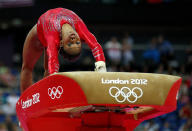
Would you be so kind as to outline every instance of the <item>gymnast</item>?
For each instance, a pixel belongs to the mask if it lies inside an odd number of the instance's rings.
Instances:
[[[54,8],[56,9],[51,9],[41,15],[37,22],[29,32],[24,43],[23,52],[23,60],[21,72],[21,85],[20,87],[21,93],[31,85],[32,85],[32,73],[35,65],[37,61],[44,52],[44,75],[45,77],[51,74],[59,72],[59,65],[58,54],[62,54],[65,59],[72,60],[76,60],[81,53],[81,42],[83,41],[88,44],[89,47],[92,51],[92,53],[96,61],[95,64],[95,71],[102,72],[106,72],[105,58],[104,55],[103,50],[101,46],[97,41],[94,35],[89,31],[84,23],[80,17],[76,15],[73,11],[63,8]]]

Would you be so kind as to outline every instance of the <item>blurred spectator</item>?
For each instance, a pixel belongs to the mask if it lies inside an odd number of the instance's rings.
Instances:
[[[174,66],[168,65],[167,74],[172,75],[177,75],[177,73],[175,69],[172,67]]]
[[[192,118],[191,118],[189,119],[188,119],[186,123],[182,125],[179,129],[179,131],[191,131],[192,129]]]
[[[163,35],[159,35],[158,38],[159,49],[162,56],[163,55],[169,55],[173,53],[173,48],[171,43],[167,40],[165,40]]]
[[[148,120],[148,121],[144,126],[144,131],[158,131],[159,127],[159,125],[158,124],[153,121],[155,120],[150,119],[152,120]]]
[[[7,115],[12,115],[16,113],[15,110],[15,108],[12,108],[11,104],[9,103],[2,105],[2,112]]]
[[[2,106],[6,101],[5,97],[3,96],[3,92],[4,91],[0,90],[0,115],[4,113],[2,109]]]
[[[9,103],[11,107],[15,109],[16,108],[16,104],[19,98],[16,94],[17,93],[11,92],[9,96],[7,98],[7,103]]]
[[[16,102],[17,102],[19,98],[15,93],[12,93],[8,96],[7,97],[6,101],[7,103],[2,105],[2,110],[4,114],[9,115],[13,115],[17,112],[15,112],[16,108]]]
[[[130,65],[130,63],[134,61],[134,56],[132,51],[132,47],[129,43],[128,45],[125,40],[123,40],[122,46],[123,48],[122,49],[123,53],[122,51],[123,57],[123,62],[122,62],[124,66],[126,66]]]
[[[190,98],[191,102],[192,100],[192,71],[191,71],[188,76],[186,82],[186,83],[188,86],[189,90],[188,94]]]
[[[1,84],[0,85],[4,87],[14,87],[16,84],[16,77],[12,74],[10,69],[4,65],[2,64],[0,64],[0,82]]]
[[[165,69],[165,65],[164,64],[160,64],[159,66],[158,64],[157,71],[156,69],[155,73],[162,74],[176,75],[178,75],[178,74],[175,69],[171,66],[169,65],[167,68],[169,69]]]
[[[0,90],[0,105],[4,103],[5,101],[4,97],[3,96],[3,92],[4,91]]]
[[[191,40],[188,47],[187,46],[186,52],[187,56],[191,56],[192,54],[192,40]]]
[[[17,129],[12,121],[11,117],[9,116],[7,116],[5,122],[6,126],[8,130],[9,131],[17,131]]]
[[[170,124],[167,122],[165,122],[161,128],[162,131],[172,131],[170,128]]]
[[[192,109],[191,111],[192,107],[190,102],[189,102],[185,104],[180,111],[179,114],[182,119],[187,119],[192,118]]]
[[[8,131],[10,130],[7,130],[6,125],[4,123],[0,123],[0,131]]]
[[[132,48],[134,44],[134,40],[132,36],[127,32],[126,34],[125,32],[125,35],[123,39],[124,43],[128,44],[130,47],[131,48]]]
[[[192,70],[191,66],[192,68],[192,55],[187,57],[186,68],[186,73],[189,74]]]
[[[168,64],[168,62],[173,55],[174,52],[173,49],[172,45],[169,41],[165,40],[163,35],[159,35],[157,39],[158,44],[158,48],[160,53],[161,62],[164,64]]]
[[[122,48],[120,43],[118,42],[116,37],[112,37],[105,45],[106,53],[107,57],[112,64],[119,65],[121,60],[122,55],[121,52],[121,48]]]
[[[188,100],[190,100],[188,95],[182,94],[181,94],[180,98],[178,99],[180,100],[178,100],[181,105],[184,105],[190,101]]]
[[[160,64],[157,69],[156,72],[156,73],[161,74],[165,74],[166,73],[164,69],[164,65],[162,64]]]
[[[179,68],[179,64],[177,60],[176,60],[174,56],[172,56],[168,63],[168,67],[169,66],[175,70],[177,70]]]
[[[149,44],[149,48],[143,53],[143,59],[144,57],[145,66],[146,64],[149,69],[150,67],[150,71],[148,72],[153,72],[157,65],[160,61],[160,56],[159,52],[157,48],[157,39],[156,37],[152,37],[152,38]]]
[[[185,79],[183,79],[180,89],[179,94],[180,92],[180,96],[181,94],[184,95],[188,95],[189,91],[189,88]]]
[[[157,41],[156,37],[153,37],[150,42],[149,45],[149,49],[148,49],[144,52],[143,56],[146,61],[150,61],[150,64],[152,62],[154,64],[158,64],[160,60],[160,55],[158,50],[157,49]]]
[[[186,64],[186,73],[189,74],[192,70],[191,66],[192,68],[192,56],[188,56],[188,58]]]
[[[113,64],[111,65],[107,68],[108,73],[109,72],[118,72],[119,71],[117,65]]]
[[[188,73],[192,71],[192,67],[191,69],[192,65],[192,41],[191,39],[190,44],[187,48],[185,52],[186,52],[186,73]]]

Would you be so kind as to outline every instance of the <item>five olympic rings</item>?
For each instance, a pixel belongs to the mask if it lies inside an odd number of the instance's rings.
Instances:
[[[142,97],[143,93],[142,89],[138,87],[136,87],[132,88],[132,90],[128,87],[122,87],[120,90],[118,87],[112,86],[114,87],[110,87],[109,92],[110,96],[111,96],[115,98],[117,102],[122,103],[126,101],[126,100],[131,103],[132,103],[136,102],[138,98]],[[134,91],[137,90],[140,92],[140,95],[136,95],[138,94]],[[134,100],[130,100],[131,95],[132,96],[134,97]],[[123,98],[122,100],[118,97],[122,96]],[[112,93],[112,92],[113,89],[113,92],[116,92],[114,93]]]

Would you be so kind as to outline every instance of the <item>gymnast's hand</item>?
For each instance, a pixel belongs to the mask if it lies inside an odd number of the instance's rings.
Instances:
[[[99,61],[95,63],[95,71],[98,72],[106,72],[106,65],[104,61]]]

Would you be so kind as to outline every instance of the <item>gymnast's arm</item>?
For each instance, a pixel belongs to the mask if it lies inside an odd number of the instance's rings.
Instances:
[[[46,35],[46,39],[45,37],[47,44],[47,48],[45,53],[46,53],[44,57],[45,59],[44,64],[45,70],[49,69],[48,70],[47,74],[44,75],[47,76],[45,75],[56,73],[59,71],[59,65],[58,54],[58,50],[59,50],[57,46],[57,43],[55,43],[55,39],[56,39],[54,35],[50,34],[51,35]]]
[[[30,32],[28,34],[24,43],[23,52],[23,61],[22,65],[21,74],[20,87],[21,93],[30,86],[32,85],[32,72],[35,65],[37,61],[42,54],[43,50],[43,47],[38,38],[37,34],[36,25],[30,30]]]
[[[101,46],[97,41],[95,37],[87,28],[85,24],[81,21],[79,23],[78,21],[77,30],[77,31],[81,39],[82,37],[83,41],[84,39],[85,41],[91,49],[92,51],[92,53],[96,61],[95,64],[95,71],[104,72],[106,72],[105,58],[102,47]]]
[[[105,61],[105,59],[102,47],[101,46],[97,41],[94,35],[89,31],[84,23],[80,21],[80,23],[79,21],[77,28],[78,26],[77,31],[78,33],[83,40],[85,40],[85,41],[91,49],[94,57],[96,61]]]

